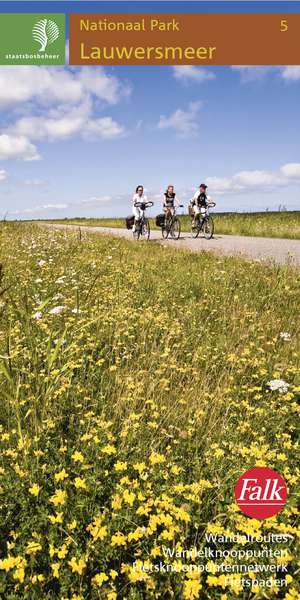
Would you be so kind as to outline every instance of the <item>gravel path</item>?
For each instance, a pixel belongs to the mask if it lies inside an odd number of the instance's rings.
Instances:
[[[300,264],[300,240],[295,240],[275,238],[255,237],[236,236],[217,234],[210,241],[203,238],[192,239],[189,233],[183,232],[180,240],[162,240],[161,233],[157,230],[152,230],[150,243],[155,240],[165,245],[171,245],[177,248],[186,248],[196,252],[207,251],[212,251],[215,253],[230,256],[239,256],[247,259],[258,260],[264,260],[281,264]],[[132,232],[125,229],[91,226],[80,226],[81,231],[86,231],[92,233],[111,235],[122,237],[133,241]],[[79,225],[48,224],[44,226],[58,228],[79,229]]]

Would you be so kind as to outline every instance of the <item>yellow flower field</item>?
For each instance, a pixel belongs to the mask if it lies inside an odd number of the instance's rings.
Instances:
[[[280,267],[233,258],[219,258],[208,253],[179,252],[153,243],[133,243],[113,238],[44,229],[38,225],[1,223],[0,320],[1,457],[0,468],[0,597],[6,600],[68,600],[217,599],[299,598],[299,519],[298,515],[300,378],[298,369],[297,334],[299,307],[299,271],[292,266]],[[267,465],[282,473],[289,490],[287,506],[275,517],[261,521],[245,517],[234,502],[233,488],[240,475],[252,466]],[[275,553],[272,560],[284,585],[278,586],[276,576],[268,587],[259,586],[249,566],[245,573],[227,577],[219,568],[223,560],[196,553],[205,549],[261,550],[260,542],[207,543],[207,536],[265,536],[282,534],[286,543],[273,542],[273,550],[284,549],[284,556]],[[281,572],[281,562],[288,566]]]

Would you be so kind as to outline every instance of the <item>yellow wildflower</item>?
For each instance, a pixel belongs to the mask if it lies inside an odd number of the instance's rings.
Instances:
[[[53,577],[58,578],[59,578],[59,575],[60,563],[51,563],[51,567],[53,575]]]
[[[54,475],[56,483],[57,482],[62,481],[67,478],[68,478],[68,474],[65,469],[62,469],[62,470]]]
[[[87,529],[95,541],[98,540],[102,540],[106,537],[107,533],[107,527],[102,525],[102,517],[100,516],[101,517],[96,517],[94,518],[92,523],[87,527]]]
[[[112,536],[111,541],[111,545],[114,546],[119,546],[126,545],[126,538],[124,534],[120,532],[118,532]]]
[[[165,462],[165,457],[161,454],[154,452],[152,452],[149,458],[150,464],[153,465],[160,464],[164,462]]]
[[[34,496],[37,497],[40,491],[40,486],[38,484],[34,483],[29,489],[29,493]]]
[[[82,453],[78,451],[75,451],[72,455],[72,459],[74,462],[78,462],[83,463],[84,461],[84,457]]]
[[[49,519],[52,524],[58,523],[62,523],[63,521],[63,512],[56,512],[56,515],[49,515]]]
[[[117,461],[114,466],[114,469],[117,471],[123,471],[127,469],[127,462]]]
[[[122,497],[121,497],[118,495],[117,495],[113,497],[111,505],[112,505],[113,510],[119,510],[121,508],[122,504]]]
[[[44,575],[40,574],[35,574],[37,575],[33,575],[31,578],[32,583],[34,584],[38,582],[43,582],[45,579]]]
[[[133,505],[135,498],[136,497],[134,492],[130,492],[127,490],[125,490],[123,494],[123,498],[124,500],[129,506],[133,506]]]
[[[66,544],[63,544],[59,550],[58,549],[57,554],[58,558],[63,559],[64,559],[68,552],[68,548],[67,548]]]
[[[200,591],[202,587],[199,580],[199,575],[191,573],[189,577],[189,578],[184,581],[183,590],[183,598],[186,600],[193,600],[198,598],[199,596]],[[194,576],[197,575],[197,578]]]
[[[59,505],[63,505],[65,502],[67,495],[66,491],[60,489],[56,489],[54,495],[50,497],[50,502],[54,504],[55,506]]]
[[[77,561],[75,557],[72,557],[72,558],[68,563],[73,573],[77,573],[81,576],[83,572],[86,567],[86,561],[82,558],[81,558]]]
[[[74,481],[75,488],[78,489],[82,489],[87,490],[87,486],[84,478],[76,477]]]
[[[115,580],[118,575],[118,572],[112,569],[111,569],[109,573],[109,574],[111,578],[111,579]]]
[[[13,568],[14,568],[16,564],[16,560],[15,557],[11,556],[8,556],[8,557],[1,560],[0,561],[0,570],[4,570],[7,572]]]
[[[92,579],[92,583],[98,587],[101,587],[104,582],[108,580],[108,578],[106,574],[104,573],[98,573],[100,574],[96,574]]]
[[[145,470],[146,466],[144,462],[140,462],[142,463],[137,463],[133,464],[133,469],[139,471],[137,472],[141,473]]]
[[[111,455],[116,453],[116,449],[114,445],[110,444],[108,444],[102,448],[101,451],[106,454]]]
[[[42,547],[40,543],[39,542],[31,541],[27,544],[25,553],[30,555],[33,554],[33,555],[40,550],[42,550]]]

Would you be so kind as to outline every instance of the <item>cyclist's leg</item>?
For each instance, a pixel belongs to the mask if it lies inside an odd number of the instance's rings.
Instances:
[[[164,207],[163,210],[164,210],[165,218],[165,228],[167,225],[170,217],[169,208],[169,207]]]
[[[199,222],[200,208],[196,205],[194,205],[193,210],[193,225],[194,225]]]
[[[136,230],[136,228],[139,224],[139,222],[141,214],[140,208],[138,207],[133,206],[134,226],[133,224],[133,234]]]
[[[207,216],[206,209],[203,207],[200,208],[199,221],[200,227],[202,228],[207,218]]]

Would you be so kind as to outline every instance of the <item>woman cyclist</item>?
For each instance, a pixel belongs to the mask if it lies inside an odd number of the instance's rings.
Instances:
[[[138,185],[132,199],[133,204],[132,209],[133,214],[134,218],[133,233],[136,229],[136,225],[139,221],[141,216],[141,210],[139,206],[137,206],[137,203],[145,202],[146,204],[147,200],[147,196],[144,193],[144,188],[142,185]]]
[[[174,186],[170,184],[167,188],[166,192],[164,193],[163,210],[165,214],[165,219],[168,220],[174,215],[175,203],[177,208],[180,206],[178,199],[174,190]]]

